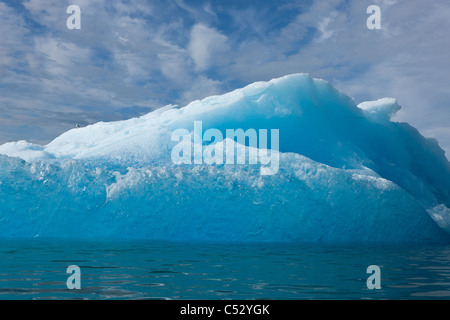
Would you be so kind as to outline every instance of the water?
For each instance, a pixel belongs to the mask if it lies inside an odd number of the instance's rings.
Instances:
[[[310,244],[289,245],[283,244],[220,244],[174,243],[127,241],[70,241],[33,239],[35,240],[0,240],[0,299],[201,299],[373,299],[450,299],[450,245],[340,245]],[[69,290],[66,285],[67,277],[66,270],[69,265],[78,265],[81,270],[81,290]],[[366,272],[369,265],[378,265],[381,269],[381,290],[368,290],[366,283],[369,276]]]

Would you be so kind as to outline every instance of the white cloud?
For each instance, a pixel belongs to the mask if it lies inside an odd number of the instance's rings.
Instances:
[[[327,28],[332,18],[328,17],[326,18],[325,18],[320,22],[318,26],[318,30],[322,33],[321,34],[320,38],[316,41],[321,42],[325,40],[326,40],[332,36],[334,32],[333,30],[327,30]]]
[[[35,54],[46,57],[45,68],[47,72],[54,76],[58,76],[62,75],[69,76],[73,76],[72,71],[79,66],[84,66],[88,61],[90,52],[88,48],[82,48],[73,43],[46,37],[47,38],[35,38]]]
[[[191,33],[191,37],[189,45],[188,50],[191,56],[195,63],[196,67],[198,71],[203,71],[210,67],[214,62],[212,58],[215,54],[219,53],[224,52],[229,49],[228,42],[227,44],[228,38],[216,30],[208,27],[202,24],[197,24],[193,26]]]
[[[23,3],[24,7],[29,11],[39,24],[49,27],[57,29],[62,30],[66,27],[66,20],[68,16],[66,10],[68,6],[67,2],[63,1],[53,0],[28,0]]]
[[[218,81],[212,80],[204,76],[200,76],[194,79],[193,78],[192,86],[185,91],[182,95],[182,99],[185,101],[192,101],[214,95],[222,93],[221,87],[221,83]]]
[[[4,75],[8,66],[19,64],[21,58],[29,52],[29,48],[25,43],[25,41],[28,36],[29,32],[27,29],[26,24],[23,18],[14,14],[13,8],[12,9],[0,1],[0,74]]]

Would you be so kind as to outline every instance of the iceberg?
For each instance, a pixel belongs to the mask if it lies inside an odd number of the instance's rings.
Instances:
[[[425,138],[410,124],[393,122],[391,118],[400,108],[395,99],[389,98],[356,104],[353,99],[333,87],[327,81],[312,78],[306,74],[294,74],[266,82],[257,82],[223,95],[212,96],[181,107],[169,105],[141,117],[115,122],[102,122],[68,131],[44,146],[23,141],[6,143],[0,147],[0,237],[26,238],[37,237],[78,238],[122,238],[181,241],[262,242],[450,242],[450,164],[436,140]],[[214,130],[224,135],[230,129],[279,131],[278,150],[272,150],[279,160],[276,174],[261,175],[261,163],[233,164],[223,163],[175,164],[170,156],[177,143],[171,135],[180,128],[194,136],[194,124],[200,121],[203,131]],[[188,148],[244,148],[249,154],[256,149],[243,141],[210,141],[208,145],[193,139],[186,142]]]

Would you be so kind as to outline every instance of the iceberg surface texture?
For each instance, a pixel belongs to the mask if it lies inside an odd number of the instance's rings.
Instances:
[[[167,106],[141,117],[118,122],[100,123],[68,131],[47,145],[41,146],[22,141],[0,145],[0,237],[130,238],[185,241],[293,242],[308,241],[429,242],[448,242],[450,227],[450,164],[435,140],[425,138],[409,124],[391,121],[391,116],[401,108],[394,99],[387,98],[358,104],[323,80],[313,79],[304,74],[295,74],[265,82],[258,82],[226,94],[195,101],[182,108]],[[260,164],[174,164],[170,154],[178,142],[171,139],[174,130],[183,129],[193,133],[195,121],[202,121],[203,131],[214,128],[225,134],[227,129],[279,129],[279,171],[272,175],[260,175]]]

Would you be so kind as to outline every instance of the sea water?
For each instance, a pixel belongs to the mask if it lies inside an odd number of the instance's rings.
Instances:
[[[51,239],[14,240],[0,240],[0,299],[180,299],[212,300],[223,299],[285,299],[446,299],[450,297],[450,245],[397,245],[305,243],[301,244],[213,244],[170,242],[111,240],[95,240],[83,241]],[[71,264],[80,267],[81,290],[69,290],[65,281],[72,275],[65,272]],[[380,267],[380,289],[368,289],[367,279],[372,275],[366,271],[372,264]]]

